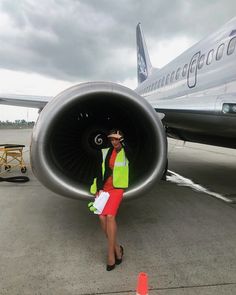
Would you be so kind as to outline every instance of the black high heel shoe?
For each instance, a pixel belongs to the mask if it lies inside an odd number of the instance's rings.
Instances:
[[[122,263],[122,259],[124,254],[124,250],[122,246],[120,244],[120,248],[121,258],[119,258],[115,257],[115,264],[118,265]]]
[[[115,267],[116,263],[112,264],[114,265],[108,265],[106,266],[106,270],[109,271],[113,270]]]

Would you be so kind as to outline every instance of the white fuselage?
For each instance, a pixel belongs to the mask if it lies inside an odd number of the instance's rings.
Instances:
[[[139,85],[135,91],[141,95],[158,111],[165,113],[164,124],[170,128],[172,135],[185,140],[196,141],[200,141],[197,139],[202,133],[204,138],[201,142],[228,146],[228,144],[215,143],[214,140],[207,142],[206,135],[218,137],[236,138],[236,18],[234,18],[218,31],[193,46],[171,62],[159,70],[154,70],[152,74],[143,83]],[[227,112],[227,104],[230,104],[230,112]],[[223,110],[223,103],[226,108]]]

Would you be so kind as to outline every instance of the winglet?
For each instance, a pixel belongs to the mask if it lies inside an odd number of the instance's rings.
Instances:
[[[147,48],[142,31],[140,22],[137,26],[136,28],[136,32],[137,52],[137,72],[138,84],[140,84],[147,79],[147,78],[151,72],[152,68]]]

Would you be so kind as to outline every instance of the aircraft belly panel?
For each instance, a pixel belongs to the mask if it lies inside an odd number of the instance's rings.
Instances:
[[[165,112],[165,117],[163,122],[166,127],[166,131],[168,136],[174,138],[186,141],[219,146],[231,148],[236,148],[236,116],[224,116],[204,114],[196,113],[178,112]]]

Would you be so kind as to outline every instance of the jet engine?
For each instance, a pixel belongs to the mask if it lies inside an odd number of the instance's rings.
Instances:
[[[166,134],[158,115],[148,102],[135,92],[123,86],[109,82],[93,82],[76,85],[62,92],[50,101],[41,112],[33,131],[31,147],[31,162],[33,171],[35,175],[43,185],[58,194],[75,199],[88,199],[92,197],[88,190],[96,174],[97,164],[97,156],[100,149],[108,147],[110,143],[107,139],[107,133],[112,129],[116,128],[123,131],[125,139],[124,144],[131,151],[130,164],[130,184],[124,195],[125,199],[141,195],[163,175],[166,163]]]

